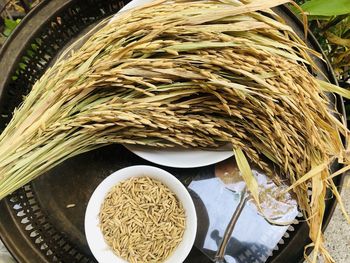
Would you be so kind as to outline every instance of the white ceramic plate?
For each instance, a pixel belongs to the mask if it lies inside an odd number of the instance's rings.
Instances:
[[[148,176],[164,183],[172,191],[173,191],[183,205],[186,213],[186,227],[182,241],[165,263],[176,263],[183,262],[192,248],[195,239],[197,228],[197,219],[195,207],[191,197],[184,185],[173,175],[159,168],[149,166],[140,165],[136,166],[132,166],[116,171],[101,182],[92,195],[87,206],[85,217],[85,233],[88,244],[95,258],[101,263],[126,263],[126,261],[115,255],[111,249],[104,240],[103,235],[99,227],[99,211],[105,197],[112,187],[122,181],[133,177]]]
[[[128,149],[134,153],[142,158],[154,163],[161,165],[170,167],[183,168],[187,168],[200,167],[217,163],[222,161],[232,156],[234,151],[229,147],[222,147],[211,151],[209,150],[205,150],[187,149],[179,147],[162,149],[151,147],[140,146],[134,145],[123,145]]]
[[[165,166],[172,167],[183,168],[187,168],[200,167],[210,165],[225,160],[233,155],[232,147],[230,146],[221,147],[221,148],[213,150],[208,150],[186,149],[179,147],[165,149],[161,149],[152,147],[148,147],[133,145],[125,145],[128,149],[140,157],[154,163]],[[152,0],[133,0],[121,9],[112,19],[112,20],[117,17],[119,12],[125,11],[139,6],[148,3],[152,2]]]
[[[145,4],[152,2],[154,0],[133,0],[131,1],[126,5],[118,11],[119,12],[115,14],[111,20],[115,19],[118,15],[118,13],[134,8],[142,5]]]

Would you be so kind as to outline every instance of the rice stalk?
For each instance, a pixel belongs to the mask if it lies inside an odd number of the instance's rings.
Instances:
[[[325,208],[324,199],[328,187],[339,197],[337,190],[332,184],[332,177],[341,172],[330,175],[329,166],[334,160],[350,166],[348,150],[342,144],[342,136],[348,139],[348,130],[338,118],[333,106],[325,92],[334,92],[346,96],[350,95],[333,85],[318,80],[309,73],[308,68],[318,69],[310,55],[315,55],[286,23],[270,8],[289,1],[280,0],[258,1],[202,1],[178,0],[169,2],[164,0],[155,2],[129,12],[122,13],[110,23],[102,22],[102,29],[96,28],[66,51],[35,85],[0,136],[0,199],[72,156],[113,143],[135,144],[159,147],[214,148],[227,143],[231,143],[248,187],[258,204],[259,198],[253,178],[249,169],[248,160],[255,163],[276,181],[287,179],[297,197],[299,205],[310,225],[310,237],[316,252],[310,262],[316,262],[319,251],[327,262],[334,262],[325,249],[321,231]],[[269,168],[270,161],[274,164],[278,173]],[[310,188],[313,195],[307,196]]]

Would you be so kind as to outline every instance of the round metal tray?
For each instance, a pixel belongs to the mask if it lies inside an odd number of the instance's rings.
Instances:
[[[83,223],[85,210],[88,200],[94,189],[107,175],[120,168],[131,165],[148,163],[130,152],[121,145],[112,145],[70,159],[17,191],[0,202],[0,237],[14,257],[19,262],[65,262],[69,263],[78,262],[96,262],[87,245],[84,234]],[[5,44],[0,53],[0,132],[10,120],[12,111],[22,100],[23,95],[29,92],[31,87],[57,55],[66,45],[90,26],[95,24],[103,18],[116,12],[129,1],[105,0],[60,0],[50,1],[46,0],[28,14]],[[304,246],[310,242],[308,238],[308,228],[306,223],[301,223],[291,227],[286,239],[281,241],[278,249],[269,257],[268,262],[272,263],[285,262],[302,262]],[[214,168],[212,166],[195,169],[171,169],[162,167],[178,176],[186,186],[193,177]],[[286,19],[296,32],[303,36],[303,28],[301,22],[285,7],[280,7],[275,10]],[[185,262],[210,262],[208,258],[194,247]],[[318,65],[331,82],[336,83],[334,75],[326,62],[316,59]],[[326,212],[324,227],[328,224],[335,207],[335,199],[327,199]],[[333,101],[341,114],[345,115],[342,98],[334,95]],[[309,33],[307,41],[310,47],[320,52],[322,51],[313,36]],[[339,177],[334,179],[337,186],[341,186],[343,178]],[[339,166],[335,163],[333,169]],[[74,207],[68,208],[71,203]]]

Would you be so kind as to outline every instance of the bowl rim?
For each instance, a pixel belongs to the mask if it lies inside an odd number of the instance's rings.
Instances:
[[[85,214],[84,223],[84,229],[87,242],[92,253],[98,262],[102,263],[107,263],[111,262],[118,263],[124,263],[128,262],[116,255],[104,240],[102,233],[99,227],[99,220],[98,215],[103,201],[111,188],[120,182],[131,178],[147,176],[160,181],[171,190],[182,204],[186,213],[186,227],[183,238],[177,247],[172,253],[163,263],[174,263],[183,262],[191,251],[196,237],[197,227],[197,217],[194,203],[190,194],[184,185],[172,174],[158,167],[146,165],[135,165],[120,169],[112,173],[103,180],[95,189],[88,202]]]

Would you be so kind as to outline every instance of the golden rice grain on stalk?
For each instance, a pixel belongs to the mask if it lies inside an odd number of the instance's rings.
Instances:
[[[335,92],[350,98],[349,92],[328,83],[316,80],[308,71],[307,67],[318,70],[310,55],[316,55],[271,8],[289,1],[285,0],[220,1],[162,0],[121,14],[108,25],[105,21],[96,29],[66,51],[35,85],[0,136],[0,199],[70,157],[112,143],[136,144],[160,147],[182,146],[187,147],[214,148],[230,142],[237,155],[248,187],[258,204],[259,198],[255,188],[256,183],[249,172],[246,157],[258,165],[269,175],[276,176],[268,167],[267,161],[272,162],[279,170],[280,178],[287,178],[310,227],[311,246],[329,262],[333,262],[324,246],[321,228],[324,215],[324,197],[328,186],[339,196],[329,173],[330,164],[335,161],[349,165],[349,154],[342,144],[341,137],[348,138],[348,129],[333,115],[334,107],[327,98],[325,91]],[[308,185],[312,185],[312,197],[308,197]],[[317,260],[315,252],[312,262]]]

